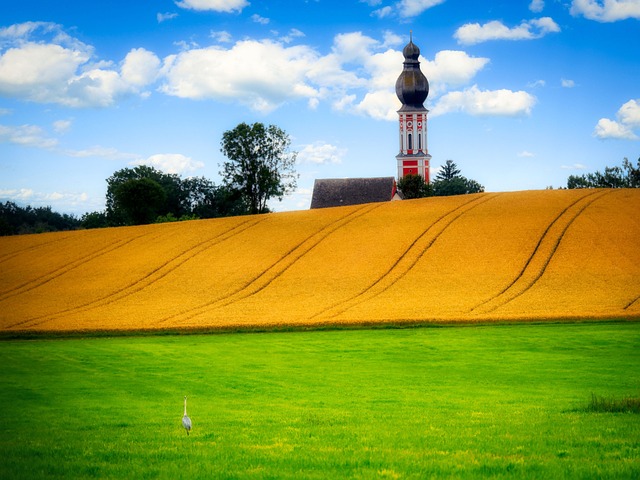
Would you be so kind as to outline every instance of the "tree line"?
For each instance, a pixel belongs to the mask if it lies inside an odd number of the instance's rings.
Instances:
[[[484,187],[475,180],[468,179],[461,175],[461,171],[455,163],[451,160],[447,160],[441,169],[436,175],[433,182],[427,184],[421,175],[407,175],[400,179],[398,183],[398,188],[403,194],[405,199],[421,198],[431,196],[449,196],[484,192]]]
[[[107,191],[105,201],[105,210],[87,213],[78,218],[72,215],[62,215],[51,211],[51,207],[21,207],[12,202],[0,203],[0,235],[9,235],[84,228],[95,228],[144,224],[265,213],[270,211],[266,203],[272,198],[281,199],[296,188],[297,175],[294,170],[297,153],[289,151],[290,139],[286,132],[274,125],[252,124],[241,123],[234,129],[224,132],[221,143],[221,151],[228,158],[222,165],[222,184],[217,185],[205,177],[195,177],[183,178],[176,174],[169,174],[145,165],[118,170],[107,179]]]
[[[87,213],[79,217],[53,212],[50,207],[21,207],[13,202],[0,202],[0,236],[77,229],[133,225],[264,213],[269,212],[268,201],[273,198],[281,199],[296,189],[297,177],[295,170],[296,152],[289,152],[290,138],[281,128],[271,125],[241,123],[235,128],[223,133],[220,150],[228,159],[222,163],[222,183],[218,185],[203,177],[183,178],[176,174],[168,174],[149,166],[140,166],[118,170],[107,179],[106,210]],[[420,175],[407,175],[399,180],[398,187],[406,199],[467,194],[484,192],[484,187],[474,180],[464,177],[455,162],[447,160],[432,182],[426,183]],[[621,166],[605,167],[604,171],[568,177],[567,188],[640,188],[640,157],[635,168],[625,157]]]

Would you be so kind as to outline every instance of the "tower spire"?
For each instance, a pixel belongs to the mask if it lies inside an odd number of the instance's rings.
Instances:
[[[431,156],[428,152],[427,145],[427,118],[428,110],[424,107],[424,103],[428,96],[429,90],[429,84],[426,76],[421,72],[419,58],[421,49],[412,42],[412,30],[410,30],[410,40],[403,50],[404,61],[402,71],[396,82],[396,94],[403,106],[398,111],[399,117],[400,151],[397,157],[398,179],[410,174],[422,176],[426,183],[429,183],[429,167]]]

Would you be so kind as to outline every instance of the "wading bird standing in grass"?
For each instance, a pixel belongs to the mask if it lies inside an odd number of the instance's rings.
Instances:
[[[192,423],[190,418],[188,417],[187,412],[187,396],[185,396],[184,399],[184,414],[182,419],[182,423],[188,435],[192,427]]]

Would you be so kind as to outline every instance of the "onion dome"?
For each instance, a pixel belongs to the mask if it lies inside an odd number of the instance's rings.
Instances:
[[[403,105],[402,110],[409,108],[414,108],[423,109],[425,101],[429,92],[429,84],[427,79],[420,69],[420,63],[418,60],[420,53],[420,48],[411,41],[404,47],[403,52],[405,60],[403,63],[403,70],[396,82],[396,94]]]

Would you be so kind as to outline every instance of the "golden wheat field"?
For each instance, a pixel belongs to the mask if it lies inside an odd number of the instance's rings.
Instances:
[[[176,223],[0,238],[0,331],[42,331],[253,328],[300,325],[436,322],[483,322],[497,320],[534,320],[640,318],[640,190],[558,190],[491,193]]]

